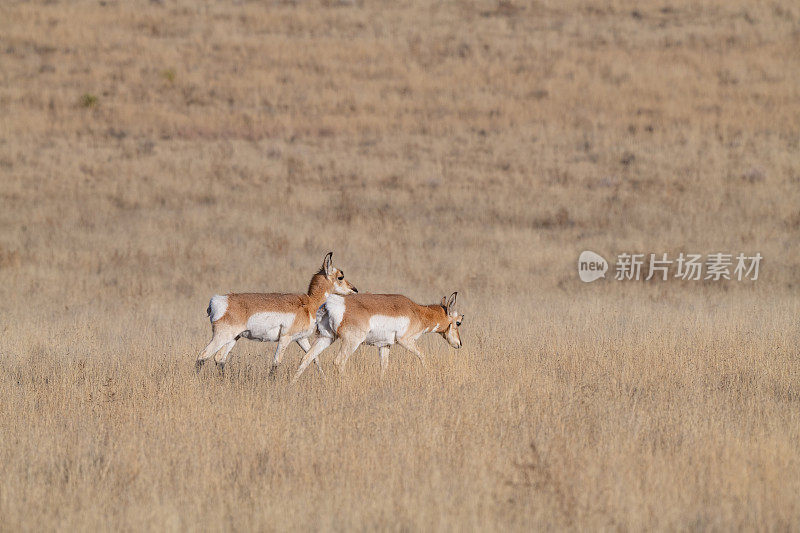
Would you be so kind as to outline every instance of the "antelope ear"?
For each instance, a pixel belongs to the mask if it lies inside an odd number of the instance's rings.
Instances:
[[[326,276],[330,275],[331,273],[332,261],[332,252],[328,252],[325,257],[323,262],[322,269]]]
[[[447,303],[447,306],[448,310],[454,306],[456,302],[457,296],[457,292],[454,292],[450,297]]]
[[[448,297],[444,296],[441,301],[441,306],[445,308],[447,308],[447,298]]]

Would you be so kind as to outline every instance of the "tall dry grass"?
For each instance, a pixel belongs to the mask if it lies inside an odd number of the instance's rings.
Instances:
[[[800,235],[800,9],[792,3],[462,2],[136,2],[3,2],[0,13],[0,510],[3,529],[714,529],[796,529],[799,520],[798,239]],[[432,365],[426,374],[402,348],[393,350],[387,380],[379,382],[376,349],[358,349],[345,376],[336,377],[325,353],[326,382],[310,371],[295,388],[287,385],[300,351],[293,346],[275,383],[266,378],[271,345],[240,341],[225,377],[192,374],[194,358],[211,334],[204,311],[211,293],[238,290],[302,290],[327,249],[360,290],[403,293],[428,304],[458,289],[465,347],[456,353],[436,337],[424,340]],[[757,282],[579,282],[574,268],[578,254],[586,248],[612,258],[620,252],[760,252],[765,258]]]

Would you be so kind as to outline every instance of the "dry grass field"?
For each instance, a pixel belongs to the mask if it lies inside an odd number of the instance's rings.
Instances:
[[[0,9],[0,530],[563,530],[797,530],[800,520],[800,10],[796,2],[658,0],[654,2],[354,0],[240,1],[11,0]],[[401,292],[429,304],[458,289],[464,349],[453,351],[439,337],[423,338],[431,366],[426,373],[411,354],[396,346],[385,381],[379,380],[376,348],[360,347],[343,377],[332,366],[336,345],[322,355],[326,381],[311,368],[294,388],[288,383],[302,352],[292,345],[275,382],[267,379],[274,344],[239,341],[223,378],[209,364],[195,377],[193,360],[211,336],[205,311],[210,295],[232,291],[302,291],[327,250],[361,292]],[[621,252],[763,254],[758,281],[579,281],[576,257],[588,248],[612,260]]]

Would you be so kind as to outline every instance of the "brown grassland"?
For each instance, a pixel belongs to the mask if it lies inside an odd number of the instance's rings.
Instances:
[[[800,5],[791,1],[459,1],[399,0],[195,1],[52,0],[1,2],[0,16],[0,530],[367,529],[412,530],[555,529],[784,530],[800,528],[800,254]],[[275,344],[239,341],[223,378],[209,365],[195,377],[193,360],[211,336],[205,309],[211,294],[232,291],[302,291],[327,250],[362,292],[401,292],[425,304],[459,290],[464,349],[453,351],[439,337],[423,338],[431,368],[424,372],[411,354],[396,346],[385,381],[379,380],[376,348],[360,347],[343,377],[331,365],[337,344],[323,354],[326,381],[311,368],[294,388],[288,383],[302,352],[292,345],[275,382],[266,378]],[[614,259],[621,252],[759,252],[764,256],[758,281],[601,281],[584,285],[576,275],[577,256],[585,248]]]

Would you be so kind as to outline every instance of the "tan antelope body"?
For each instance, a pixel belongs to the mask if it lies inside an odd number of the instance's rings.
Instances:
[[[343,295],[357,292],[356,288],[344,279],[343,273],[332,265],[332,252],[325,256],[322,267],[311,279],[307,294],[294,294],[234,293],[226,295],[216,295],[211,298],[207,311],[212,325],[212,339],[196,360],[196,368],[198,372],[207,359],[216,354],[215,361],[223,370],[229,353],[239,338],[244,338],[261,341],[278,342],[272,365],[272,374],[281,361],[286,348],[294,341],[306,352],[311,348],[309,339],[316,331],[316,313],[329,295]]]
[[[336,339],[341,337],[342,343],[335,362],[341,373],[350,356],[360,344],[365,343],[378,347],[382,376],[388,365],[389,347],[396,342],[416,355],[422,364],[426,366],[426,357],[416,344],[416,340],[425,333],[437,333],[443,336],[451,346],[458,349],[462,346],[459,330],[463,316],[458,314],[455,308],[457,293],[453,293],[449,299],[443,298],[441,304],[431,305],[419,305],[403,295],[393,294],[361,294],[344,297],[335,295],[329,296],[317,312],[317,328],[319,336],[311,349],[306,353],[294,378],[295,382],[313,360],[317,365],[319,354]]]

